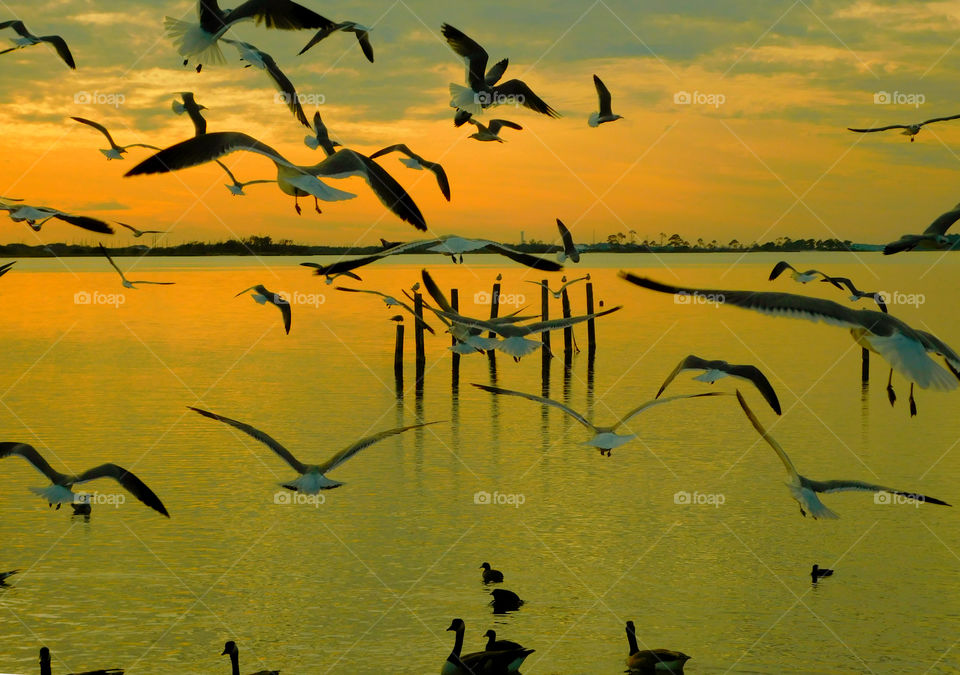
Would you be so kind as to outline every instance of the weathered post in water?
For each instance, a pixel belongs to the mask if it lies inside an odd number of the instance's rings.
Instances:
[[[572,358],[573,350],[573,326],[568,326],[564,328],[564,361],[568,361]],[[571,308],[568,293],[565,287],[561,292],[561,297],[563,318],[571,318]]]
[[[422,383],[424,375],[425,365],[424,333],[423,324],[423,301],[422,296],[418,291],[414,293],[415,335],[416,371],[417,388],[422,387]]]
[[[543,279],[541,287],[542,320],[545,321],[549,320],[549,302],[550,294],[547,287],[548,280]],[[550,348],[550,331],[545,331],[541,333],[542,339],[542,351],[545,358],[551,358],[552,354]]]
[[[398,396],[402,396],[403,388],[403,353],[404,331],[404,325],[401,321],[397,323],[396,330],[395,346],[394,367],[396,390]]]
[[[458,388],[460,361],[460,354],[453,352],[452,355],[452,384],[454,388]],[[458,289],[454,288],[450,292],[450,305],[454,311],[459,311],[459,293]],[[457,340],[455,337],[451,336],[451,346],[456,346]]]
[[[588,356],[591,360],[595,354],[596,348],[596,336],[595,319],[590,318],[587,322],[588,336]],[[586,283],[586,310],[587,314],[594,314],[594,297],[592,281],[590,280],[588,274],[588,279]]]
[[[868,349],[862,347],[861,381],[864,385],[869,383],[869,369],[870,353]]]

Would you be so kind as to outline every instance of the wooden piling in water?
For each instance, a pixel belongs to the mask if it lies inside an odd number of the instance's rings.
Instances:
[[[423,301],[422,296],[419,292],[415,292],[414,297],[415,329],[416,377],[418,384],[422,384],[422,380],[424,375],[425,365],[424,331],[422,322],[423,316]]]
[[[396,388],[398,393],[402,393],[403,389],[403,355],[404,327],[403,323],[397,323],[396,330],[394,368]]]
[[[868,349],[862,347],[861,380],[862,384],[869,384],[869,369],[870,353]]]
[[[501,285],[499,281],[495,281],[492,290],[491,299],[490,319],[496,319],[499,315],[499,303],[500,299]],[[487,354],[491,361],[491,365],[495,367],[495,350],[488,350]],[[496,338],[497,336],[495,332],[491,331],[488,334],[488,338]]]
[[[452,381],[454,387],[458,386],[460,362],[460,354],[453,352],[452,355]],[[458,289],[454,288],[450,292],[450,305],[454,311],[459,311],[459,293]],[[457,340],[455,337],[451,336],[451,346],[456,346]]]
[[[589,319],[587,322],[588,336],[588,356],[592,358],[595,354],[596,348],[596,338],[595,319]],[[594,314],[594,297],[592,281],[586,281],[586,310],[587,314]]]
[[[550,294],[547,287],[548,280],[542,280],[541,293],[542,315],[542,320],[545,321],[549,320],[549,302]],[[542,351],[546,359],[552,356],[550,348],[550,331],[545,331],[541,333],[542,339]]]
[[[564,359],[567,361],[572,358],[573,350],[573,326],[568,326],[564,328]],[[571,308],[568,293],[565,287],[561,293],[562,310],[564,318],[571,318]]]

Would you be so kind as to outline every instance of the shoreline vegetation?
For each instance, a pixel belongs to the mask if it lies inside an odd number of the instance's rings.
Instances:
[[[724,245],[714,240],[709,242],[699,239],[692,243],[677,235],[661,237],[661,241],[631,240],[621,234],[609,236],[605,242],[581,245],[581,253],[660,253],[776,252],[833,251],[847,252],[881,251],[884,245],[856,243],[849,240],[827,239],[792,239],[785,237],[763,243],[754,242],[743,244],[735,239]],[[188,256],[244,256],[249,255],[270,256],[366,255],[384,250],[381,245],[359,246],[305,245],[286,239],[275,241],[269,236],[252,236],[247,238],[210,242],[193,241],[170,246],[134,244],[123,246],[112,246],[107,249],[114,255]],[[12,243],[0,246],[0,257],[7,258],[100,256],[98,245],[57,243],[42,245]],[[531,240],[526,242],[508,245],[526,253],[548,255],[557,253],[562,247],[552,243]],[[423,248],[407,250],[407,254],[435,253],[426,250],[433,243],[426,243]],[[960,248],[960,236],[953,243],[951,250]]]

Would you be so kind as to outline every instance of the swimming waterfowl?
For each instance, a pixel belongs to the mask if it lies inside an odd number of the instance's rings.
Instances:
[[[461,654],[465,629],[465,624],[461,618],[454,618],[447,630],[456,632],[454,647],[441,668],[441,675],[504,675],[512,673],[518,673],[523,661],[535,650],[529,649],[516,649],[500,651],[486,651]]]
[[[493,598],[490,604],[493,608],[493,614],[501,614],[516,611],[525,603],[515,592],[505,589],[498,589],[491,590],[490,594]]]
[[[811,574],[812,582],[815,583],[821,578],[833,575],[834,571],[831,569],[818,568],[820,567],[816,563],[812,567]]]
[[[503,582],[504,578],[501,571],[491,568],[491,566],[488,562],[484,562],[480,567],[483,571],[482,576],[484,583],[496,583]]]
[[[52,675],[50,650],[46,647],[40,648],[40,675]],[[111,668],[109,669],[103,669],[72,674],[73,675],[124,675],[124,670]]]
[[[496,640],[496,633],[492,628],[483,635],[489,639],[485,647],[485,651],[496,651],[519,650],[525,649],[521,645],[515,642],[507,640]]]
[[[626,630],[629,647],[629,654],[626,661],[628,667],[631,672],[652,673],[683,673],[685,662],[693,658],[681,652],[664,649],[640,650],[638,645],[633,621],[626,621]]]
[[[239,651],[235,642],[231,640],[226,642],[221,655],[230,655],[232,671],[232,675],[240,675],[239,664]],[[250,675],[279,675],[281,671],[275,670],[262,670]]]

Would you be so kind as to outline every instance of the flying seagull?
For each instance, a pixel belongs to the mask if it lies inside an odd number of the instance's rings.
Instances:
[[[116,224],[118,224],[132,232],[134,237],[138,238],[146,234],[165,234],[167,231],[147,230],[141,230],[130,225],[120,222]]]
[[[11,262],[0,265],[0,276],[2,276],[8,272],[9,272],[12,267],[16,261]]]
[[[7,579],[15,574],[19,573],[20,570],[13,570],[4,572],[0,572],[0,586],[4,586],[7,585],[6,582]]]
[[[605,85],[595,73],[592,78],[597,92],[599,103],[599,112],[595,112],[590,115],[588,121],[589,127],[596,127],[603,123],[610,122],[623,118],[621,115],[613,114],[611,104],[611,94]]]
[[[354,33],[364,55],[370,63],[374,63],[374,54],[372,45],[369,36],[369,32],[371,29],[352,21],[343,21],[345,22],[334,23],[327,27],[321,28],[297,55],[302,55],[312,47],[332,34],[339,31]]]
[[[599,449],[601,455],[610,456],[612,450],[636,438],[638,434],[619,434],[615,431],[637,415],[657,405],[682,399],[702,397],[728,395],[722,392],[712,392],[697,394],[681,395],[651,400],[646,402],[630,411],[620,418],[615,424],[607,426],[598,426],[589,421],[581,414],[569,407],[555,400],[527,393],[492,386],[473,383],[475,387],[494,394],[516,396],[558,408],[573,418],[588,429],[595,435],[583,444]]]
[[[960,217],[960,202],[955,207],[939,216],[926,228],[922,234],[904,234],[899,240],[886,244],[883,250],[883,255],[889,255],[904,251],[908,251],[916,249],[925,250],[932,250],[948,248],[951,244],[950,240],[945,236],[947,231]]]
[[[130,289],[135,289],[137,284],[164,285],[174,285],[176,282],[169,282],[147,281],[140,280],[132,281],[128,280],[120,269],[108,253],[106,248],[101,244],[97,244],[101,253],[108,261],[121,277],[122,283],[123,286]]]
[[[89,126],[101,132],[106,138],[110,145],[110,149],[100,149],[100,151],[108,160],[117,159],[123,159],[123,155],[130,147],[139,147],[157,150],[161,149],[153,145],[138,143],[134,143],[122,146],[116,144],[108,130],[102,125],[91,120],[79,117],[70,117],[75,121]]]
[[[315,150],[321,146],[327,156],[333,155],[336,151],[336,147],[342,147],[339,142],[331,140],[326,127],[322,120],[320,113],[317,111],[314,116],[312,128],[314,133],[305,137],[304,141],[307,146]]]
[[[391,152],[399,152],[407,156],[399,160],[404,166],[416,170],[421,170],[425,169],[431,171],[435,176],[439,187],[445,199],[449,202],[451,198],[450,185],[445,171],[442,166],[438,163],[428,161],[412,151],[404,144],[395,144],[382,149],[370,155],[370,159],[374,159]]]
[[[231,184],[224,184],[233,196],[245,196],[244,189],[248,185],[268,183],[277,183],[277,179],[259,179],[243,182],[238,181],[234,174],[224,163],[219,160],[214,160],[226,173],[232,182]]]
[[[7,28],[13,29],[20,37],[11,39],[15,46],[1,51],[0,54],[3,54],[45,42],[53,46],[60,58],[72,69],[76,69],[75,61],[64,39],[59,35],[36,36],[29,32],[22,21],[16,20],[0,22],[0,30]]]
[[[373,160],[350,149],[339,150],[315,165],[305,166],[293,164],[269,146],[241,132],[213,132],[175,144],[146,159],[128,172],[127,176],[168,172],[187,168],[212,161],[230,153],[241,150],[260,154],[272,160],[277,169],[277,182],[282,191],[297,198],[308,194],[326,201],[339,201],[352,198],[356,195],[331,188],[320,181],[317,176],[332,178],[363,177],[381,203],[398,217],[420,230],[426,231],[426,223],[418,207],[395,179]],[[300,213],[299,205],[295,202],[296,211]]]
[[[534,93],[526,83],[518,79],[512,79],[499,84],[487,82],[488,71],[486,71],[488,55],[484,48],[459,30],[448,24],[442,24],[441,31],[448,44],[455,53],[463,58],[467,68],[466,75],[467,87],[451,83],[450,88],[452,99],[450,103],[451,107],[465,110],[475,115],[481,113],[483,109],[503,104],[512,104],[521,105],[541,114],[556,118],[561,115]],[[505,62],[501,71],[492,73],[498,81],[506,67]]]
[[[705,371],[693,379],[703,382],[714,383],[718,380],[728,376],[751,382],[763,396],[772,409],[780,416],[781,407],[777,396],[767,377],[756,367],[751,365],[733,365],[721,360],[706,360],[691,354],[683,359],[664,381],[654,398],[659,398],[672,381],[682,372],[693,370],[700,370]]]
[[[294,457],[291,452],[267,434],[247,424],[200,409],[188,406],[188,408],[202,415],[222,422],[242,431],[270,448],[300,474],[298,478],[282,485],[282,487],[307,494],[317,494],[321,490],[336,488],[345,484],[328,478],[325,474],[334,469],[360,451],[388,437],[413,429],[437,423],[431,422],[399,427],[379,432],[361,439],[333,455],[324,463],[317,465],[304,464]]]
[[[960,357],[948,346],[934,335],[913,328],[891,315],[872,310],[856,310],[829,300],[784,293],[695,289],[671,286],[622,271],[619,276],[631,283],[655,291],[677,295],[705,298],[714,303],[731,305],[770,315],[799,318],[849,329],[853,338],[860,346],[878,354],[911,383],[911,403],[914,383],[921,388],[948,391],[956,389],[960,378]],[[944,358],[948,371],[939,366],[929,355],[933,353]]]
[[[477,131],[468,137],[483,142],[498,142],[502,143],[506,142],[499,135],[500,130],[505,127],[517,130],[522,130],[522,126],[511,121],[500,119],[494,119],[490,120],[489,125],[485,125],[474,119],[472,115],[465,120],[476,127]]]
[[[172,106],[173,112],[178,115],[187,114],[191,120],[194,126],[196,137],[206,133],[207,123],[201,112],[207,109],[206,106],[200,105],[195,101],[195,96],[193,92],[180,92],[181,101],[173,101]]]
[[[563,248],[557,255],[557,262],[564,263],[568,257],[573,263],[578,263],[580,259],[580,253],[578,247],[574,242],[571,232],[558,217],[556,220],[559,233],[561,237]]]
[[[301,106],[300,97],[292,83],[279,67],[271,55],[246,42],[239,41],[223,38],[223,41],[234,46],[240,54],[242,60],[247,62],[247,67],[253,66],[265,71],[280,92],[276,99],[286,104],[289,109],[301,124],[309,128],[311,127]]]
[[[318,263],[309,262],[301,263],[299,264],[302,266],[313,268],[316,275],[325,276],[325,283],[330,286],[338,277],[343,276],[353,279],[357,281],[362,281],[361,277],[354,273],[349,271],[344,271],[336,273],[326,274],[323,270],[327,267]]]
[[[36,449],[28,444],[12,442],[2,442],[0,446],[0,459],[10,456],[20,456],[48,478],[52,484],[45,488],[31,488],[32,492],[46,499],[51,506],[56,502],[58,510],[63,503],[73,503],[76,497],[71,488],[75,485],[101,478],[113,478],[126,490],[144,504],[168,517],[168,512],[158,497],[136,476],[116,464],[106,463],[90,469],[78,475],[67,475],[55,471]]]
[[[237,297],[252,290],[251,296],[257,304],[262,305],[269,302],[278,308],[282,315],[286,334],[289,334],[290,330],[292,317],[290,303],[280,294],[271,292],[262,285],[255,285],[238,293],[235,297]]]
[[[960,118],[960,114],[949,116],[929,119],[919,123],[909,124],[897,124],[880,127],[870,128],[848,128],[851,132],[866,133],[879,132],[894,129],[904,129],[900,134],[909,136],[912,143],[915,139],[915,135],[919,133],[922,127],[935,122],[951,120]]]
[[[870,298],[874,300],[881,312],[888,313],[887,307],[884,301],[884,293],[876,291],[874,292],[867,292],[859,290],[849,278],[841,277],[826,277],[821,281],[825,283],[831,283],[834,285],[846,286],[850,293],[849,300],[855,302],[864,298]]]
[[[555,290],[551,289],[548,284],[541,281],[526,280],[526,283],[537,285],[545,289],[552,294],[555,299],[560,299],[564,290],[569,286],[575,283],[589,279],[589,275],[569,280],[564,276],[561,280],[562,284],[559,289]]]
[[[793,280],[801,284],[805,284],[815,280],[819,274],[823,281],[830,281],[831,277],[820,271],[812,269],[800,272],[791,265],[785,261],[779,261],[772,270],[768,278],[771,281],[777,279],[785,270],[790,270]],[[833,283],[833,285],[839,287],[837,283]]]
[[[46,222],[52,219],[56,219],[87,230],[104,234],[114,234],[114,229],[104,221],[90,217],[74,215],[49,207],[37,207],[21,203],[12,204],[0,199],[0,211],[7,211],[10,219],[15,222],[25,222],[35,231],[39,231]]]
[[[417,323],[423,326],[423,328],[432,334],[435,334],[434,329],[425,322],[421,317],[417,316],[413,308],[392,296],[375,290],[360,289],[336,286],[336,290],[340,291],[356,293],[364,293],[376,295],[381,297],[387,307],[397,306],[401,307],[414,316]]]
[[[173,40],[186,66],[191,58],[199,62],[196,68],[199,73],[204,63],[223,63],[225,60],[217,42],[234,24],[246,20],[254,20],[258,25],[263,23],[267,29],[293,30],[326,28],[333,25],[330,20],[291,0],[249,0],[230,10],[222,10],[217,0],[198,0],[197,5],[199,23],[194,24],[166,16],[164,22],[167,35]]]
[[[907,497],[915,501],[948,506],[946,502],[916,493],[898,490],[859,481],[845,480],[814,481],[798,473],[789,457],[780,445],[765,429],[749,407],[741,394],[737,391],[738,401],[752,424],[761,436],[775,451],[786,468],[790,480],[787,484],[793,497],[800,506],[801,514],[805,516],[809,513],[815,519],[829,518],[834,519],[840,517],[822,503],[816,494],[848,491],[882,492]]]

